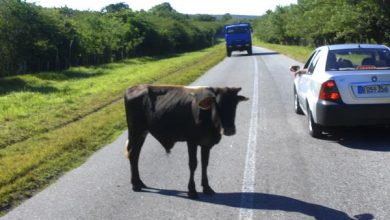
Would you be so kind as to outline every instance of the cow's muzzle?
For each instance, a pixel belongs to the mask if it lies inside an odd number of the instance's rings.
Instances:
[[[223,134],[227,136],[231,136],[235,134],[236,132],[236,128],[235,127],[232,127],[228,128],[224,128],[223,130]]]

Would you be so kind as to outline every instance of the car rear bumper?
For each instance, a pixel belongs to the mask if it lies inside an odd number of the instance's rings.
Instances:
[[[356,105],[338,104],[323,101],[316,104],[316,123],[325,126],[348,126],[371,125],[390,125],[390,104],[360,104]]]
[[[250,49],[252,45],[248,43],[245,43],[241,44],[235,44],[227,45],[227,48],[232,51],[239,50],[241,51]]]

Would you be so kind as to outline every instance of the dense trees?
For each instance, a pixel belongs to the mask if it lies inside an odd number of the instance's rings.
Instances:
[[[282,7],[278,7],[273,11],[269,11],[264,15],[258,18],[255,23],[255,35],[265,41],[273,43],[310,45],[314,46],[337,43],[356,42],[364,43],[369,42],[385,44],[390,44],[390,2],[387,0],[298,0],[298,4]]]
[[[192,16],[181,14],[176,11],[167,3],[155,6],[149,11],[132,11],[126,3],[111,4],[103,8],[101,12],[75,10],[68,8],[45,8],[19,0],[0,0],[0,77],[8,75],[39,71],[64,69],[70,66],[83,65],[94,65],[122,59],[132,56],[149,55],[155,55],[172,52],[179,52],[193,50],[209,46],[214,43],[216,34],[222,27],[222,23],[209,16],[200,15]]]

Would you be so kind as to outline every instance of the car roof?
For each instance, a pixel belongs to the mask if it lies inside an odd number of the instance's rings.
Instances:
[[[238,23],[236,24],[227,25],[226,24],[225,29],[227,28],[236,27],[250,27],[250,24],[248,23]]]
[[[337,44],[335,45],[328,45],[323,47],[327,47],[330,50],[350,49],[368,48],[373,49],[390,49],[384,45],[374,44]]]

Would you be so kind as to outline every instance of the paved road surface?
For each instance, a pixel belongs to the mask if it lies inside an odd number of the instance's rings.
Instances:
[[[123,155],[123,149],[127,134],[123,134],[114,142],[93,155],[85,164],[60,178],[57,182],[16,208],[1,219],[178,219],[309,219],[365,219],[390,219],[390,140],[389,129],[373,128],[344,129],[331,135],[324,140],[314,139],[307,134],[305,117],[293,114],[292,97],[292,84],[293,76],[288,72],[289,66],[298,62],[276,53],[260,48],[255,48],[253,56],[236,53],[213,68],[192,85],[233,86],[240,86],[244,89],[240,93],[251,98],[249,102],[241,103],[238,108],[236,124],[238,132],[235,136],[223,138],[219,145],[215,146],[211,152],[209,171],[210,185],[219,193],[214,196],[205,196],[201,194],[199,200],[186,199],[187,184],[189,175],[187,149],[185,143],[178,143],[168,156],[164,149],[149,135],[141,153],[140,170],[142,179],[151,189],[146,192],[132,192],[130,184],[129,164]],[[197,189],[201,192],[200,181],[200,167],[198,166],[196,177]]]

